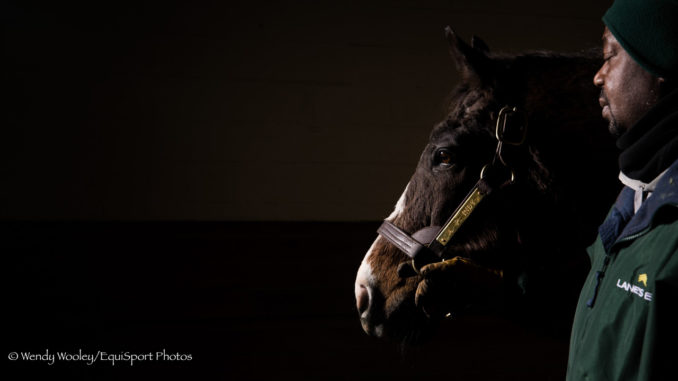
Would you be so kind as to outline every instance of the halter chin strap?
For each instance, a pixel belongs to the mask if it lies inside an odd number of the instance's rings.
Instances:
[[[522,144],[526,137],[526,123],[521,123],[516,127],[508,127],[514,125],[511,120],[517,119],[518,110],[514,107],[505,106],[499,111],[496,129],[496,137],[498,142],[494,157],[491,163],[483,167],[478,181],[442,227],[436,226],[428,226],[416,232],[411,236],[406,233],[386,219],[377,231],[382,237],[394,245],[412,259],[411,266],[401,266],[398,270],[399,274],[404,277],[418,274],[420,269],[427,264],[443,260],[443,256],[450,242],[459,229],[483,199],[495,189],[511,184],[515,181],[515,173],[506,163],[502,155],[504,143],[517,146]],[[503,171],[495,171],[500,162],[502,166]],[[507,179],[502,179],[501,174],[510,174]]]

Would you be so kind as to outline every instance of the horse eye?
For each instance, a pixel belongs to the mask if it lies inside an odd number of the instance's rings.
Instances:
[[[452,163],[452,156],[449,150],[445,149],[438,149],[440,150],[436,151],[435,158],[435,164],[438,165],[451,165]]]

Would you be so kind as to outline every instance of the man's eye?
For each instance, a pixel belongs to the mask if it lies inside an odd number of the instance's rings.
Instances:
[[[440,150],[436,151],[435,157],[435,161],[436,165],[450,165],[453,163],[452,158],[452,156],[449,150],[445,149],[438,149]]]

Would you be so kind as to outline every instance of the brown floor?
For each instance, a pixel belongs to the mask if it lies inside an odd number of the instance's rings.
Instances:
[[[353,281],[362,256],[374,238],[378,223],[212,223],[192,222],[20,223],[6,222],[1,224],[4,314],[9,318],[3,333],[4,363],[17,379],[113,380],[118,379],[309,380],[556,380],[563,379],[567,342],[545,338],[507,321],[488,317],[465,317],[446,325],[432,344],[402,354],[396,345],[370,338],[361,331],[354,305]],[[47,350],[72,352],[142,353],[162,351],[192,355],[192,361],[150,361],[128,364],[57,362],[51,366],[36,361],[9,361],[4,353],[23,352],[43,353]]]

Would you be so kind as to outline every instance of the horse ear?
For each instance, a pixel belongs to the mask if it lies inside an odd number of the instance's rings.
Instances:
[[[445,28],[446,37],[450,47],[450,51],[456,63],[464,78],[469,79],[473,77],[480,78],[489,73],[490,60],[487,55],[489,48],[481,39],[474,36],[472,42],[472,46],[463,41],[449,26]]]
[[[475,35],[473,35],[471,41],[471,45],[474,49],[479,51],[485,54],[486,56],[489,52],[489,48],[485,42],[479,37]]]

